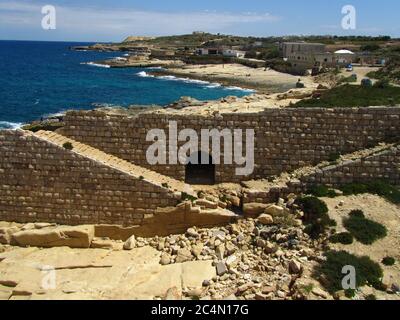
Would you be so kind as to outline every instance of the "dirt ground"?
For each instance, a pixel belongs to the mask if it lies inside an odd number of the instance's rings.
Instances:
[[[393,283],[400,284],[400,206],[390,203],[383,198],[375,195],[365,194],[364,195],[330,198],[323,198],[329,208],[329,216],[337,222],[336,232],[342,232],[346,231],[342,224],[343,218],[348,216],[350,210],[359,209],[363,210],[366,217],[367,218],[382,224],[387,228],[388,234],[385,238],[377,241],[371,245],[364,245],[355,240],[352,245],[332,244],[332,249],[344,250],[357,255],[368,256],[374,261],[379,263],[384,272],[383,282],[391,285]],[[400,299],[399,295],[388,295],[375,290],[371,288],[364,288],[364,290],[371,290],[378,298],[387,299]],[[381,263],[382,259],[387,256],[396,258],[396,264],[393,266],[386,266]]]
[[[376,71],[380,68],[374,67],[368,67],[354,66],[353,71],[351,72],[347,72],[344,68],[341,72],[341,75],[347,77],[353,74],[356,74],[357,76],[357,82],[351,83],[350,84],[356,85],[360,85],[362,80],[362,79],[367,78],[367,74],[370,72]],[[373,83],[377,81],[373,79],[372,79],[371,79]]]

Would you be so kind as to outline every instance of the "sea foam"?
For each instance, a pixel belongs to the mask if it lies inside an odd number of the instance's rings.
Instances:
[[[21,123],[17,123],[5,121],[0,121],[0,129],[16,129],[20,128],[23,124]]]

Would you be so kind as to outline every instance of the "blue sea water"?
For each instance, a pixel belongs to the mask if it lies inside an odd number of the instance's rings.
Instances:
[[[149,70],[137,68],[115,69],[96,66],[87,63],[124,55],[121,53],[114,53],[70,50],[70,46],[87,45],[87,43],[11,41],[0,41],[0,128],[12,128],[24,123],[35,120],[47,115],[61,112],[70,109],[92,109],[95,104],[108,104],[126,106],[134,104],[155,104],[164,105],[177,100],[182,96],[190,96],[200,100],[216,99],[230,95],[243,96],[249,94],[249,91],[223,87],[218,85],[168,77],[158,78],[146,76]]]

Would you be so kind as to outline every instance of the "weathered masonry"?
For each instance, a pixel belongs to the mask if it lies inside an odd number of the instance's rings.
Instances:
[[[400,160],[398,143],[400,139],[400,108],[372,107],[367,108],[319,109],[268,109],[259,113],[231,113],[209,116],[172,114],[151,112],[132,117],[112,115],[97,111],[73,111],[66,114],[64,127],[55,132],[42,131],[35,133],[19,130],[0,130],[0,220],[20,222],[53,222],[70,225],[83,224],[108,224],[135,228],[137,234],[168,234],[182,231],[193,225],[205,226],[225,223],[235,218],[234,213],[208,201],[182,202],[182,195],[196,196],[191,187],[185,180],[204,182],[203,177],[207,178],[209,183],[232,182],[269,177],[308,166],[312,166],[330,159],[337,154],[347,154],[376,146],[381,142],[393,142],[390,148],[371,154],[365,153],[359,158],[346,162],[317,169],[286,185],[261,191],[249,190],[241,202],[267,202],[294,191],[302,191],[305,187],[315,184],[330,184],[334,186],[349,182],[385,179],[400,186]],[[192,129],[199,133],[203,129],[255,129],[254,171],[249,177],[235,175],[236,164],[231,165],[217,164],[204,167],[177,164],[149,165],[146,159],[146,150],[153,143],[146,141],[147,132],[152,129],[163,129],[167,134],[170,121],[176,121],[179,130]],[[72,151],[63,147],[67,141],[73,145]],[[221,138],[221,149],[225,144]]]
[[[330,159],[334,154],[345,154],[373,146],[380,142],[400,138],[400,108],[373,107],[369,108],[346,108],[338,109],[304,108],[268,109],[259,113],[237,113],[219,114],[215,116],[186,115],[147,113],[134,118],[107,115],[100,112],[69,112],[65,118],[66,126],[60,130],[63,135],[92,146],[130,162],[150,169],[182,181],[185,180],[185,165],[149,165],[146,159],[146,151],[152,142],[146,142],[146,134],[151,129],[158,128],[168,133],[168,121],[175,120],[178,125],[178,130],[193,129],[200,135],[201,129],[249,129],[255,129],[255,168],[252,175],[245,177],[236,175],[235,171],[236,165],[215,165],[215,182],[238,182],[245,180],[264,178],[287,171],[291,171],[304,166],[314,165]],[[221,149],[223,150],[224,142],[221,138]]]

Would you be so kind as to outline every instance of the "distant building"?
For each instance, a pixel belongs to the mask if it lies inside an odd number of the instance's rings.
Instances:
[[[196,50],[196,54],[199,55],[218,55],[222,56],[231,57],[241,58],[245,56],[245,53],[246,52],[231,48],[217,47],[209,47],[205,48],[197,48]]]
[[[222,53],[223,55],[223,56],[239,58],[243,58],[245,57],[245,53],[246,52],[233,49],[223,49]]]
[[[283,57],[287,58],[292,57],[296,54],[309,54],[322,53],[326,52],[326,47],[324,44],[316,43],[294,42],[286,42],[280,44],[280,50]]]
[[[346,66],[354,62],[355,57],[355,53],[352,52],[352,51],[344,49],[334,52],[334,57],[336,65],[341,66]]]
[[[335,53],[327,52],[325,44],[315,43],[291,42],[281,43],[279,47],[281,54],[286,61],[290,62],[294,71],[301,73],[305,72],[310,69],[325,67],[344,67],[354,62],[356,56],[353,52],[344,49],[336,51]]]
[[[223,50],[222,48],[214,47],[210,47],[206,48],[197,48],[196,50],[196,54],[199,55],[221,55],[223,54]]]

